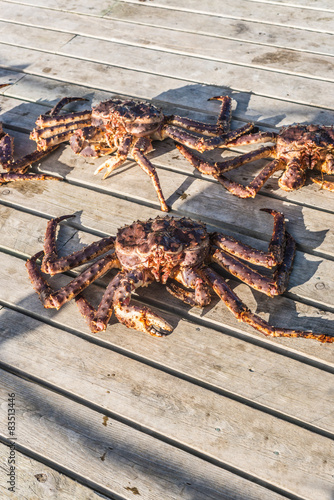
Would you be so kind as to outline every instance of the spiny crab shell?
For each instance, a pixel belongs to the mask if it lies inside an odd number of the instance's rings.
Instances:
[[[323,127],[315,125],[296,125],[283,128],[277,137],[276,146],[277,155],[283,159],[295,158],[297,151],[300,158],[304,158],[310,162],[319,162],[319,168],[323,164],[330,155],[334,153],[334,129],[331,127]]]
[[[158,129],[164,119],[162,111],[153,105],[142,102],[137,102],[130,100],[111,99],[103,102],[92,108],[92,112],[91,125],[106,131],[115,131],[123,128],[125,132],[129,133],[137,137],[143,137],[151,134]]]
[[[117,234],[115,245],[115,250],[119,260],[125,269],[147,268],[151,270],[156,280],[165,283],[173,269],[177,266],[186,267],[193,267],[202,264],[209,254],[210,243],[208,233],[204,224],[193,221],[189,218],[175,219],[168,217],[159,217],[146,221],[137,221],[130,225],[120,229]]]

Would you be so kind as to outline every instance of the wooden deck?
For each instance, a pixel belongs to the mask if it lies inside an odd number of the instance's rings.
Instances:
[[[153,307],[176,328],[169,337],[157,339],[125,327],[112,319],[105,333],[91,334],[73,301],[58,311],[44,309],[32,288],[25,267],[26,259],[41,249],[48,219],[75,212],[76,218],[61,224],[58,246],[65,255],[104,235],[114,235],[122,225],[161,214],[152,182],[131,159],[106,180],[92,172],[104,161],[80,158],[66,144],[32,169],[63,176],[64,181],[18,182],[0,186],[0,335],[1,343],[0,498],[24,499],[140,499],[331,500],[334,494],[333,403],[333,345],[305,339],[269,339],[237,320],[217,298],[204,309],[192,308],[175,299],[159,284],[138,291],[135,300]],[[0,121],[14,138],[17,158],[35,149],[28,137],[37,117],[65,96],[84,96],[93,104],[113,96],[140,98],[162,107],[164,111],[215,123],[220,104],[206,99],[223,93],[233,97],[233,129],[251,120],[262,130],[277,130],[282,126],[297,123],[334,124],[334,8],[329,0],[220,1],[216,0],[95,0],[12,0],[0,2],[0,83],[14,83],[0,92]],[[259,210],[265,206],[285,212],[288,230],[297,239],[297,253],[287,292],[273,300],[230,278],[231,287],[250,308],[274,325],[334,334],[334,195],[311,183],[290,194],[279,189],[276,174],[254,199],[242,200],[233,197],[212,178],[199,175],[168,140],[154,143],[155,150],[149,156],[156,168],[173,216],[188,216],[264,250],[272,232],[272,218]],[[267,159],[238,169],[230,176],[247,184]],[[15,393],[15,435],[10,437],[8,394]],[[103,279],[89,288],[88,297],[98,300],[109,279]],[[9,492],[9,457],[15,455],[15,493]],[[224,158],[251,148],[223,151]],[[52,281],[58,286],[70,279],[61,275]],[[85,109],[86,103],[69,106],[72,110]]]

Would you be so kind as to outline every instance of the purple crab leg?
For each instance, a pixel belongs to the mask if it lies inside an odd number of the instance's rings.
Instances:
[[[274,218],[274,224],[272,236],[268,246],[268,251],[264,252],[256,249],[237,240],[230,236],[225,235],[221,233],[214,233],[211,237],[212,243],[216,245],[221,249],[236,257],[256,265],[262,266],[267,268],[271,268],[282,262],[285,248],[286,238],[284,215],[281,213],[271,209],[261,209],[261,210],[271,214]]]
[[[311,181],[321,186],[321,188],[322,188],[329,191],[334,191],[334,182],[332,181],[326,181],[318,177],[312,176],[310,176]]]
[[[91,110],[85,110],[83,111],[75,112],[62,115],[52,115],[52,116],[44,114],[39,116],[36,121],[36,125],[41,128],[50,127],[54,127],[59,125],[63,126],[63,125],[68,123],[72,123],[85,120],[89,125],[91,122]]]
[[[105,330],[113,312],[113,305],[115,290],[120,287],[120,282],[123,277],[123,273],[118,273],[112,280],[107,287],[104,293],[100,303],[96,310],[81,293],[75,299],[77,305],[82,315],[85,319],[93,333]]]
[[[34,289],[38,294],[45,308],[54,308],[58,309],[64,304],[80,293],[97,279],[104,275],[108,270],[113,268],[119,260],[113,255],[107,255],[101,258],[96,262],[87,267],[82,273],[71,281],[66,285],[57,291],[53,291],[52,289],[44,279],[36,262],[43,252],[40,252],[27,261],[26,265],[31,282]]]
[[[161,337],[166,335],[174,329],[168,322],[145,306],[130,305],[131,292],[140,286],[144,286],[154,279],[150,272],[146,272],[137,270],[122,273],[122,278],[114,294],[113,305],[115,314],[119,321],[129,327],[149,334],[153,336]]]
[[[218,96],[207,99],[210,101],[211,100],[218,100],[222,102],[219,116],[217,120],[217,126],[219,127],[220,133],[225,133],[229,132],[232,113],[232,100],[230,97],[226,96]]]
[[[185,145],[200,152],[211,150],[218,148],[225,147],[229,142],[253,129],[253,124],[249,123],[240,128],[218,136],[208,138],[206,137],[199,137],[181,129],[172,125],[165,125],[163,128],[163,132],[164,136],[169,137],[178,143]]]
[[[47,155],[56,150],[58,146],[53,146],[47,150],[41,151],[35,150],[34,152],[30,153],[23,157],[15,161],[12,161],[2,165],[4,169],[11,173],[19,173],[24,174],[29,166],[45,157]],[[49,179],[50,177],[44,177]],[[60,178],[55,178],[58,180]],[[35,174],[38,175],[40,174]]]
[[[41,267],[42,271],[51,275],[51,276],[79,266],[101,255],[114,248],[115,237],[111,236],[103,238],[67,256],[62,257],[58,257],[56,246],[56,232],[57,226],[61,221],[76,216],[74,215],[66,215],[58,218],[52,219],[48,222],[45,236],[44,249],[44,256]]]
[[[272,215],[274,219],[274,223],[272,235],[268,247],[269,263],[272,267],[279,264],[283,261],[284,254],[284,250],[286,242],[285,219],[283,213],[268,208],[264,208],[260,211],[266,212]]]
[[[5,165],[13,161],[14,143],[14,138],[9,135],[10,134],[5,134],[0,140],[0,165],[4,167],[5,169]]]
[[[34,173],[17,173],[7,172],[5,173],[0,173],[0,185],[15,181],[46,180],[58,180],[56,181],[62,180],[58,177],[52,176],[53,175]]]
[[[167,291],[177,298],[190,305],[203,307],[211,302],[210,292],[209,288],[201,276],[196,270],[190,268],[186,268],[179,271],[173,278],[174,279],[179,282],[185,287],[194,289],[194,293],[179,287],[172,282],[168,288],[167,286]]]
[[[271,156],[274,151],[275,147],[264,147],[246,154],[237,156],[231,159],[219,162],[210,162],[203,160],[203,158],[184,146],[176,143],[176,146],[185,158],[198,170],[203,174],[216,176],[241,166],[248,162],[257,160],[266,157]]]
[[[238,278],[253,288],[271,297],[282,294],[286,289],[291,271],[295,253],[295,240],[286,232],[286,243],[284,256],[282,261],[278,266],[272,279],[254,270],[242,262],[237,258],[221,250],[217,250],[212,257],[212,260],[218,264],[234,276]]]
[[[36,141],[37,146],[38,150],[46,151],[55,145],[58,145],[69,140],[73,134],[76,129],[77,122],[70,130],[60,133],[50,137],[35,137],[35,129],[30,135],[31,139]],[[87,125],[87,122],[82,122],[81,125]]]
[[[267,142],[275,142],[278,134],[274,132],[261,132],[261,131],[255,134],[245,135],[230,140],[227,144],[226,147],[234,147],[253,144]]]
[[[217,124],[213,125],[204,123],[199,121],[188,118],[181,117],[177,115],[172,115],[166,118],[166,123],[180,127],[182,127],[188,130],[206,135],[213,136],[221,135],[229,131],[231,116],[231,104],[232,100],[227,96],[212,97],[208,100],[221,100],[222,104],[220,114],[217,120]]]
[[[254,198],[261,188],[270,177],[278,170],[282,170],[283,166],[281,160],[274,160],[268,163],[252,181],[246,187],[240,184],[229,179],[223,175],[219,175],[215,176],[219,183],[224,187],[232,194],[241,198],[247,198],[251,197]]]
[[[88,101],[88,99],[79,97],[67,97],[63,98],[50,110],[45,114],[52,116],[58,115],[61,109],[68,104],[72,102],[79,101]]]
[[[177,115],[173,115],[167,118],[166,123],[172,126],[184,128],[187,130],[198,133],[211,136],[216,136],[223,133],[220,130],[218,125],[214,124],[206,124],[189,118],[181,117]]]
[[[45,308],[49,308],[53,307],[52,299],[51,301],[50,297],[52,296],[53,290],[48,284],[41,274],[38,266],[36,261],[43,256],[44,252],[40,251],[33,256],[27,260],[26,265],[29,277],[32,283],[34,289],[37,293]]]
[[[282,175],[278,181],[280,188],[286,191],[290,191],[298,189],[302,187],[305,183],[306,179],[306,175],[304,170],[298,158],[293,158],[287,162],[285,170]]]
[[[150,141],[144,137],[136,140],[131,153],[133,157],[136,162],[142,169],[146,174],[150,176],[158,197],[162,211],[168,212],[170,209],[167,204],[163,195],[158,176],[154,167],[144,154],[149,152],[152,146]]]
[[[334,336],[327,335],[298,330],[274,327],[257,315],[251,312],[247,307],[229,287],[223,278],[210,268],[206,268],[201,271],[216,293],[238,320],[246,323],[253,327],[253,328],[267,336],[278,337],[301,337],[307,339],[314,339],[323,342],[331,343],[334,342]]]
[[[87,126],[88,120],[77,120],[79,121],[65,123],[64,125],[60,124],[55,126],[36,128],[32,131],[29,138],[35,141],[40,141],[43,145],[42,139],[48,139],[55,136],[58,137],[65,137],[66,133],[72,132],[74,130]]]

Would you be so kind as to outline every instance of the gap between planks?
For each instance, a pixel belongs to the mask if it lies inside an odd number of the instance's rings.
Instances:
[[[183,498],[187,499],[202,498],[228,500],[232,497],[241,500],[247,490],[247,498],[254,500],[263,499],[278,500],[282,497],[269,490],[173,447],[109,419],[106,414],[100,421],[101,415],[90,409],[52,393],[41,387],[8,374],[4,374],[8,390],[18,389],[17,396],[29,410],[37,404],[39,410],[25,412],[25,423],[28,428],[18,444],[18,449],[28,453],[75,478],[79,475],[82,482],[105,493],[121,494],[121,498],[133,498],[133,489],[124,486],[137,484],[141,495],[148,499],[165,498]],[[34,433],[43,437],[45,444],[40,439],[30,440]],[[83,422],[90,421],[90,431],[88,434]],[[63,410],[53,415],[53,407],[59,406]],[[41,417],[33,421],[34,413],[38,413]],[[53,434],[57,436],[55,440]]]
[[[68,398],[73,399],[88,407],[141,431],[177,448],[246,477],[258,478],[264,485],[272,484],[301,495],[306,491],[315,492],[321,484],[327,490],[329,463],[325,470],[320,456],[314,454],[317,448],[327,457],[330,440],[309,431],[203,389],[180,379],[176,385],[174,377],[94,345],[73,337],[65,332],[41,325],[33,319],[25,323],[25,335],[15,339],[22,328],[21,314],[15,313],[16,319],[12,324],[10,335],[2,348],[2,359],[25,377],[32,377],[37,381],[42,380],[54,391],[64,390]],[[284,436],[289,439],[289,452],[272,457],[270,451]],[[266,460],[265,455],[269,461],[268,469],[256,474],[256,462]],[[283,472],[280,466],[281,460],[293,462],[296,468]],[[224,437],[213,430],[219,421],[223,425]],[[254,462],[249,460],[254,451],[255,440],[259,448]],[[300,483],[301,477],[310,473],[310,467],[314,476]],[[236,457],[234,451],[239,448],[243,449],[242,456]],[[32,357],[26,354],[31,348],[36,354]],[[116,375],[111,379],[106,375],[112,371]],[[312,454],[311,464],[305,454]],[[66,378],[61,374],[66,365]],[[2,337],[8,336],[9,330],[5,330]],[[110,397],[105,390],[107,386],[110,390]],[[244,418],[250,425],[244,427]],[[154,380],[154,384],[148,384],[147,380]],[[14,344],[17,348],[13,358]],[[58,342],[63,346],[60,352]],[[45,354],[37,355],[40,350]],[[206,415],[209,409],[211,416]]]

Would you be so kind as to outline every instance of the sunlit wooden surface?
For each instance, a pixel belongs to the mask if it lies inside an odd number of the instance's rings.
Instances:
[[[0,337],[1,343],[0,498],[114,499],[292,499],[329,500],[333,498],[333,344],[322,344],[313,340],[268,338],[236,320],[219,299],[203,309],[191,308],[171,296],[159,283],[138,291],[134,298],[160,312],[175,328],[171,335],[161,340],[127,328],[112,319],[105,333],[92,334],[73,301],[58,311],[44,309],[28,279],[24,261],[41,249],[48,219],[72,213],[77,217],[61,224],[58,241],[61,254],[69,253],[139,218],[145,219],[162,214],[150,178],[130,159],[106,180],[93,172],[104,159],[92,160],[76,156],[66,144],[32,169],[60,176],[64,181],[18,182],[0,186]],[[294,123],[334,124],[333,4],[328,0],[225,1],[213,0],[141,0],[104,1],[22,0],[0,2],[0,83],[13,83],[0,91],[0,117],[5,131],[14,136],[16,158],[33,151],[35,144],[28,138],[37,118],[65,96],[83,96],[90,102],[67,107],[76,111],[114,96],[142,99],[161,107],[164,111],[215,123],[220,103],[208,99],[219,94],[233,97],[233,129],[251,120],[262,130],[276,130]],[[334,195],[309,182],[299,191],[287,193],[278,188],[279,173],[270,179],[255,199],[241,200],[230,195],[213,178],[201,176],[178,152],[172,141],[156,142],[151,157],[173,216],[186,216],[206,222],[210,230],[220,230],[260,249],[266,249],[272,230],[272,218],[259,209],[269,207],[285,213],[288,230],[297,241],[297,253],[287,292],[283,296],[270,299],[232,278],[228,283],[251,309],[276,326],[305,329],[330,335],[334,333]],[[15,393],[16,423],[16,493],[8,491],[7,475],[9,465],[8,394]],[[246,184],[268,160],[262,160],[232,172],[229,176]],[[107,276],[86,291],[96,304],[111,276]],[[250,148],[220,151],[227,158]],[[56,287],[71,279],[69,275],[53,279]]]

